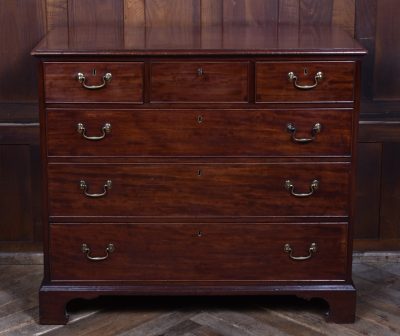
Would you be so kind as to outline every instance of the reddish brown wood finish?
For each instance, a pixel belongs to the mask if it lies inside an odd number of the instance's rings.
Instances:
[[[211,27],[207,34],[197,29],[188,30],[182,26],[134,30],[126,44],[105,34],[103,43],[98,39],[92,39],[94,27],[49,37],[32,53],[42,57],[44,64],[61,65],[59,72],[65,71],[64,64],[119,64],[121,68],[136,63],[142,77],[141,99],[126,102],[120,98],[126,87],[108,97],[104,88],[103,100],[93,100],[78,94],[79,100],[43,100],[41,110],[45,182],[47,186],[46,267],[45,279],[41,291],[41,321],[66,323],[62,308],[70,298],[110,294],[119,295],[182,295],[295,294],[306,298],[323,297],[332,305],[332,320],[345,323],[354,319],[354,288],[351,281],[351,233],[353,221],[354,151],[358,105],[358,56],[365,52],[354,41],[330,28],[246,27],[231,25],[222,32]],[[299,93],[287,79],[287,65],[296,66],[304,73],[304,63],[310,76],[322,66],[326,76],[316,89]],[[314,142],[301,145],[293,143],[287,128],[289,121],[296,126],[298,138],[309,137],[313,125],[318,122],[323,125]],[[98,136],[105,122],[112,123],[112,132],[99,142],[85,140],[76,130],[78,122],[84,123],[88,136]],[[104,262],[88,261],[80,248],[83,241],[90,246],[92,256],[103,256],[108,243],[114,243],[115,249]],[[314,241],[319,249],[309,261],[294,261],[282,250],[285,243],[291,243],[295,256],[305,256]],[[308,193],[314,179],[320,180],[318,189],[310,197],[296,198],[285,187],[285,181],[291,179],[296,193]],[[90,193],[101,193],[107,180],[113,181],[105,196],[96,199],[85,196],[79,184],[84,179]],[[279,85],[283,73],[285,82]]]
[[[143,62],[67,62],[63,63],[53,62],[45,62],[44,67],[45,91],[45,101],[48,103],[54,103],[71,102],[78,103],[101,102],[110,102],[117,103],[121,102],[130,103],[139,103],[143,102]],[[89,90],[83,87],[77,78],[77,73],[83,73],[87,79],[86,84],[92,86],[103,84],[103,76],[107,73],[112,73],[112,79],[104,88],[97,90]]]
[[[150,95],[151,102],[244,102],[248,100],[249,73],[249,62],[178,62],[151,62]]]
[[[55,281],[126,281],[141,282],[145,281],[198,283],[204,281],[228,282],[233,281],[292,281],[345,280],[347,253],[347,224],[287,224],[283,226],[278,224],[217,224],[52,224],[50,230],[50,257],[51,279]],[[80,249],[83,242],[91,248],[91,257],[104,256],[107,245],[112,242],[116,248],[105,261],[90,261]],[[311,243],[317,243],[317,251],[310,259],[301,261],[290,259],[283,246],[288,243],[293,247],[293,256],[308,256]]]
[[[355,62],[258,62],[256,65],[256,102],[279,102],[283,103],[292,102],[309,102],[313,103],[320,102],[341,102],[345,101],[350,102],[354,100],[354,81]],[[303,90],[296,88],[293,82],[289,80],[288,75],[292,71],[298,78],[298,85],[314,85],[316,82],[315,77],[318,72],[323,72],[323,78],[318,81],[318,85],[313,89],[307,90]]]
[[[233,56],[241,55],[245,56],[254,55],[262,56],[269,55],[294,56],[339,56],[351,57],[355,55],[362,55],[366,53],[365,49],[347,33],[338,28],[325,25],[277,25],[265,23],[264,25],[252,24],[247,25],[227,23],[223,29],[217,29],[213,26],[200,27],[184,25],[155,25],[145,28],[132,25],[124,27],[129,33],[129,43],[123,43],[116,35],[114,26],[96,25],[75,26],[72,34],[67,28],[56,29],[48,34],[31,53],[36,56],[137,56],[159,56],[196,55],[209,56],[222,55]],[[92,38],[101,34],[102,38]]]
[[[348,204],[350,169],[350,164],[314,163],[305,163],[271,164],[159,164],[154,165],[148,164],[125,165],[111,164],[92,165],[88,164],[50,164],[48,170],[49,194],[49,216],[133,216],[178,217],[287,216],[289,221],[289,216],[348,216],[349,212]],[[320,184],[318,190],[310,197],[301,198],[292,196],[284,186],[286,180],[291,180],[295,186],[295,193],[306,193],[310,192],[310,185],[316,178]],[[101,193],[107,180],[112,180],[112,187],[104,197],[93,199],[85,196],[78,186],[81,179],[87,183],[89,193]]]
[[[200,156],[204,157],[223,156],[315,156],[350,155],[352,113],[352,109],[331,110],[221,110],[217,109],[203,110],[138,110],[134,111],[124,110],[69,110],[47,109],[48,156],[158,156],[162,157],[179,156]],[[311,143],[303,144],[294,142],[286,127],[291,122],[297,129],[296,138],[312,138],[312,128],[317,123],[322,124],[322,130]],[[113,126],[111,132],[101,141],[85,140],[77,131],[77,123],[84,123],[89,136],[102,136],[102,128],[107,122]]]

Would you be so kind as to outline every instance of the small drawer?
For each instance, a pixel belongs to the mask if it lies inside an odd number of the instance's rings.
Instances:
[[[69,62],[65,63],[53,62],[44,62],[45,97],[46,103],[93,103],[102,102],[125,103],[143,103],[143,63],[139,62],[87,62]]]
[[[50,263],[51,281],[161,281],[199,282],[216,281],[292,281],[345,280],[347,261],[347,223],[297,224],[178,224],[91,224],[51,224],[50,229]]]
[[[191,156],[247,157],[254,156],[291,156],[350,155],[353,113],[353,109],[299,110],[169,110],[164,111],[154,110],[105,110],[47,109],[47,139],[49,156],[146,156],[150,157]]]
[[[243,62],[153,62],[151,65],[151,87],[150,96],[152,102],[195,102],[229,102],[233,103],[238,102],[247,102],[248,98],[249,84],[248,79],[249,73],[249,62]]]
[[[306,103],[329,102],[354,102],[354,86],[355,66],[355,62],[258,62],[256,65],[256,102],[263,103],[291,103],[302,102]]]
[[[238,216],[242,217],[295,216],[348,216],[350,163],[304,163],[236,164],[231,163],[213,164],[200,163],[193,164],[50,164],[48,168],[49,210],[50,217],[108,216],[181,218],[186,217],[229,217]]]

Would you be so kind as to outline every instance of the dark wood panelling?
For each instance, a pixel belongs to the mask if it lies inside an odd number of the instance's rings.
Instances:
[[[377,5],[376,46],[375,62],[374,71],[374,98],[380,100],[395,100],[400,101],[400,42],[400,31],[398,22],[400,15],[400,8],[398,0],[378,0]]]
[[[145,0],[146,25],[150,27],[152,26],[156,27],[160,25],[167,28],[183,26],[198,26],[200,22],[200,0]]]
[[[0,41],[1,45],[0,58],[0,185],[1,189],[0,198],[0,221],[1,225],[0,238],[0,249],[8,248],[3,244],[5,242],[19,248],[21,242],[25,242],[24,249],[32,249],[31,242],[41,238],[40,229],[41,222],[36,214],[42,210],[35,197],[40,198],[38,190],[34,191],[32,187],[35,180],[39,182],[38,176],[40,176],[38,158],[32,156],[32,145],[38,145],[39,133],[37,108],[36,104],[37,96],[37,77],[36,62],[29,54],[32,48],[45,33],[45,2],[41,0],[0,0]],[[39,188],[38,184],[33,187]]]
[[[299,17],[300,19],[299,12],[300,8],[299,7],[299,1],[297,0],[280,0],[279,3],[279,23],[290,24],[298,24],[299,22]]]
[[[202,27],[205,26],[216,26],[214,25],[222,26],[223,16],[222,17],[223,9],[223,0],[201,0],[201,23]]]
[[[376,14],[377,0],[356,0],[355,36],[368,51],[368,55],[364,58],[362,68],[362,92],[364,99],[371,99],[373,90],[373,71],[370,70],[373,68],[375,49],[374,51],[375,41],[376,19]],[[366,113],[363,109],[361,113]]]
[[[332,15],[332,23],[341,27],[348,32],[354,37],[355,14],[355,0],[334,0],[333,4]]]
[[[0,240],[13,241],[28,240],[33,240],[34,236],[34,224],[32,220],[32,202],[31,179],[30,156],[30,150],[29,145],[0,145],[0,186],[1,190],[0,197],[0,221],[1,225],[0,236]]]
[[[300,13],[299,11],[300,19],[300,24],[304,25],[311,24],[331,24],[332,18],[333,0],[300,0]]]
[[[381,208],[381,215],[380,236],[384,239],[400,239],[400,214],[399,210],[400,200],[400,154],[400,143],[386,143],[383,149],[382,168],[384,175],[382,182],[381,199],[382,197]]]
[[[278,23],[278,9],[279,7],[278,0],[249,1],[247,0],[224,0],[223,5],[223,16],[224,24],[239,23],[262,25],[274,23]]]
[[[29,55],[31,50],[44,34],[45,30],[45,23],[44,2],[41,0],[0,0],[0,41],[1,45],[0,58],[0,102],[25,101],[37,101],[37,80],[35,62]]]
[[[115,45],[117,40],[123,46],[123,9],[124,7],[123,0],[104,0],[100,1],[94,0],[69,0],[68,5],[68,21],[70,38],[70,42],[80,45],[79,36],[79,30],[86,29],[88,33],[93,32],[92,39],[94,41],[103,39],[103,35],[106,34],[114,40]],[[101,27],[106,28],[102,34]],[[83,43],[88,42],[85,39]]]
[[[368,142],[383,143],[389,143],[393,142],[400,143],[400,121],[392,120],[394,121],[388,120],[389,121],[382,120],[374,121],[361,121],[360,125],[359,138],[359,142],[364,143]]]
[[[381,157],[382,145],[379,143],[360,143],[358,146],[357,180],[356,211],[357,215],[354,227],[354,235],[359,239],[379,239],[379,226],[378,226],[380,214],[380,201],[381,179]]]
[[[68,5],[68,17],[70,28],[74,28],[74,26],[79,25],[80,27],[94,25],[98,26],[105,25],[115,25],[117,30],[122,24],[121,15],[123,12],[123,0],[104,0],[100,1],[96,0],[69,0]]]
[[[47,0],[46,3],[47,25],[47,30],[49,31],[56,27],[63,26],[68,26],[68,0]]]

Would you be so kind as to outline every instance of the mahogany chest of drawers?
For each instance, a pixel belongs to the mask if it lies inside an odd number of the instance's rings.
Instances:
[[[72,298],[92,298],[102,295],[295,295],[305,298],[321,297],[330,304],[329,321],[352,322],[355,314],[355,291],[351,277],[355,142],[357,131],[359,104],[359,61],[365,51],[348,36],[332,28],[309,29],[285,28],[273,36],[267,28],[242,27],[216,34],[209,43],[193,32],[192,43],[173,35],[170,41],[158,41],[154,35],[142,45],[104,39],[91,44],[91,34],[71,35],[64,31],[50,33],[31,53],[40,58],[41,133],[44,184],[45,256],[45,275],[40,291],[40,322],[50,324],[66,323],[65,305]]]

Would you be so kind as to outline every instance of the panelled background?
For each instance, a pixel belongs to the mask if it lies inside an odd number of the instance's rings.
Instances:
[[[68,25],[71,35],[79,24],[96,25],[113,24],[115,40],[127,46],[141,35],[131,33],[135,30],[153,26],[172,27],[187,26],[200,27],[203,34],[207,34],[205,27],[211,25],[222,31],[228,24],[247,23],[273,26],[279,23],[289,23],[297,25],[318,24],[334,24],[340,26],[358,39],[370,52],[364,60],[362,82],[363,86],[359,145],[357,194],[358,204],[358,217],[355,225],[356,249],[400,250],[400,56],[400,7],[397,0],[0,0],[0,224],[0,250],[36,250],[41,248],[40,189],[39,127],[38,123],[36,70],[35,61],[28,53],[46,32],[59,25]],[[189,41],[199,45],[203,41]],[[146,44],[145,36],[140,43]]]

